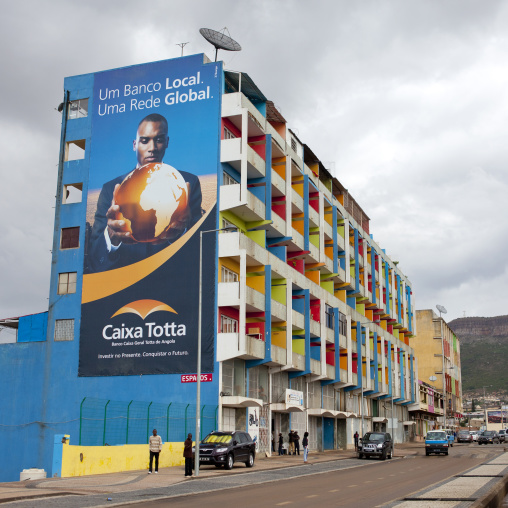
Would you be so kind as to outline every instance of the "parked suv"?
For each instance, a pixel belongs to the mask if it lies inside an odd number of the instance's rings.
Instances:
[[[460,430],[457,435],[457,442],[459,443],[463,442],[472,443],[473,441],[473,437],[468,430]]]
[[[379,432],[367,432],[360,441],[358,447],[358,458],[361,459],[365,456],[366,458],[373,457],[379,457],[382,461],[387,458],[391,459],[393,455],[393,444],[391,436],[389,433]]]
[[[500,442],[504,442],[506,441],[506,437],[507,433],[506,429],[502,429],[498,431],[498,434]]]
[[[489,444],[500,443],[499,434],[495,431],[490,431],[486,430],[480,435],[478,439],[478,443],[479,445],[484,444]]]
[[[247,432],[239,431],[213,431],[204,438],[200,444],[199,461],[200,465],[213,465],[217,467],[223,466],[228,470],[232,469],[234,462],[244,462],[247,467],[253,467],[255,458],[255,443]]]

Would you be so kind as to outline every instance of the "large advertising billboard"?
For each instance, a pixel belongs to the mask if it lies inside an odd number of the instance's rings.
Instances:
[[[95,74],[92,106],[89,179],[87,199],[87,227],[82,298],[79,367],[79,376],[97,376],[184,373],[196,373],[197,353],[199,278],[199,231],[216,229],[217,170],[219,158],[221,63],[204,64],[202,54],[188,57],[113,70]],[[215,233],[203,235],[202,372],[213,372],[215,274]]]

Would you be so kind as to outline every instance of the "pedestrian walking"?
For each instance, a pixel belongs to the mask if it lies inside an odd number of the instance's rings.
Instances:
[[[185,458],[185,477],[188,478],[192,477],[192,462],[193,458],[192,447],[192,435],[193,434],[189,433],[187,438],[184,443],[183,457]]]
[[[359,434],[357,430],[354,435],[354,442],[355,452],[358,448],[359,440]]]
[[[309,443],[308,439],[309,433],[305,431],[304,436],[302,441],[303,451],[303,455],[304,463],[307,463],[308,461],[308,451]]]
[[[296,454],[300,455],[300,436],[299,436],[297,431],[294,431],[293,434],[293,440]]]
[[[153,459],[155,458],[155,474],[158,474],[159,456],[160,452],[162,449],[162,441],[161,437],[157,435],[157,429],[153,429],[153,435],[149,439],[149,446],[150,454],[149,465],[149,469],[148,474],[151,474],[152,472]]]
[[[283,455],[283,437],[282,433],[279,433],[278,444],[278,449],[279,455]]]

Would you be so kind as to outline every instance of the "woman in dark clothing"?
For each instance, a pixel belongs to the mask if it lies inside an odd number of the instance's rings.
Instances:
[[[283,438],[282,433],[279,433],[278,445],[278,449],[279,455],[282,455],[283,453]]]
[[[183,455],[185,459],[185,477],[188,478],[192,476],[192,461],[193,457],[192,448],[192,435],[193,434],[189,433],[187,438],[184,443],[184,448]]]
[[[303,453],[304,463],[307,463],[308,451],[308,439],[309,433],[305,431],[304,436],[302,442],[303,449]]]

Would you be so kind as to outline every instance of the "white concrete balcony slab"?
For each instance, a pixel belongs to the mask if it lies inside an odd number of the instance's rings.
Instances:
[[[292,242],[297,249],[303,251],[304,247],[304,238],[293,226],[292,231]],[[294,249],[289,249],[292,250],[296,250]]]
[[[296,192],[293,191],[291,194],[292,206],[292,213],[303,213],[304,209],[304,201],[302,197]]]
[[[326,374],[327,378],[331,379],[335,379],[335,366],[327,364],[326,365]]]
[[[271,301],[271,308],[272,318],[274,318],[281,321],[286,321],[287,311],[287,307],[279,302],[273,299]]]
[[[298,354],[293,352],[292,355],[292,367],[298,369],[296,370],[304,371],[305,369],[305,356],[301,355]]]
[[[267,237],[276,237],[285,236],[286,227],[286,223],[283,218],[273,211],[272,210],[271,216],[272,224],[268,226],[267,231]]]
[[[246,308],[247,312],[265,311],[265,295],[255,290],[248,286],[246,286]]]
[[[311,318],[310,321],[310,333],[315,337],[320,337],[321,333],[321,326],[319,322],[315,321]]]
[[[221,402],[223,407],[228,407],[241,408],[252,407],[263,408],[263,401],[260,399],[256,399],[248,397],[236,396],[221,396]]]
[[[221,307],[226,306],[235,307],[239,307],[240,303],[240,282],[220,282],[218,285],[218,306]]]
[[[220,202],[219,200],[220,211],[230,210],[236,215],[246,222],[264,220],[265,216],[265,204],[251,192],[247,191],[244,201],[240,201],[240,184],[234,184],[232,185],[224,185],[220,187]]]
[[[286,365],[286,349],[281,347],[272,345],[271,347],[272,361],[274,363],[280,365]]]
[[[285,195],[285,189],[286,183],[284,179],[277,173],[273,170],[271,176],[272,182],[272,186],[274,186],[277,190],[280,196],[281,195]]]
[[[225,257],[238,256],[240,253],[240,248],[239,244],[240,240],[240,235],[241,233],[237,231],[237,232],[222,233],[218,235],[218,253],[219,257]]]
[[[311,358],[310,361],[310,365],[311,373],[316,375],[320,375],[321,373],[321,364],[319,360],[316,360]]]
[[[303,314],[294,310],[292,310],[292,321],[294,328],[301,329],[303,330],[305,327]]]
[[[240,340],[241,338],[239,333],[217,333],[217,361],[223,361],[234,358],[239,358],[247,360],[252,359],[263,359],[265,356],[265,342],[253,336],[245,336],[245,340],[246,350],[240,350]]]
[[[319,214],[315,209],[310,206],[309,207],[309,221],[310,227],[319,227]]]
[[[329,240],[333,240],[333,230],[331,225],[325,220],[324,223],[324,232],[326,238],[327,236]]]
[[[319,262],[320,258],[319,248],[315,246],[312,242],[309,242],[309,250],[310,252],[309,257],[311,258],[310,262]]]
[[[335,339],[334,332],[335,331],[327,327],[325,327],[325,331],[326,335],[325,340],[326,338],[327,343],[331,343],[333,344]]]
[[[339,334],[339,345],[341,349],[347,349],[347,337],[341,334]]]

